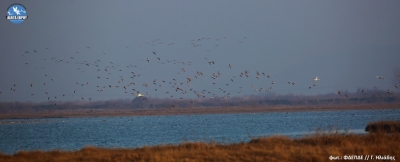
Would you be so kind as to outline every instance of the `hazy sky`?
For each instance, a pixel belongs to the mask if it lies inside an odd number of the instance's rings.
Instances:
[[[195,93],[207,96],[240,96],[269,93],[314,95],[318,94],[335,93],[339,90],[353,92],[359,88],[388,90],[396,91],[394,79],[393,69],[400,66],[400,0],[386,1],[365,0],[345,1],[217,1],[95,1],[20,1],[7,1],[0,1],[3,17],[0,21],[1,36],[0,41],[0,101],[47,101],[50,96],[50,101],[83,100],[98,100],[134,98],[138,91],[145,96],[165,98],[197,98]],[[28,19],[20,24],[14,24],[4,18],[7,13],[7,8],[15,2],[26,6]],[[249,77],[239,76],[247,70]],[[321,79],[316,82],[312,80],[316,75]],[[376,76],[384,76],[384,80],[375,79]],[[196,79],[197,71],[204,73]],[[187,83],[187,77],[191,77],[191,82]],[[218,76],[215,80],[213,74]]]

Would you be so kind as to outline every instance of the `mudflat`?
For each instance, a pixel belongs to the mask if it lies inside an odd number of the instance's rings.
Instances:
[[[400,104],[396,103],[397,104],[356,104],[334,105],[317,105],[307,106],[301,105],[297,106],[291,105],[269,106],[243,107],[207,107],[167,108],[162,108],[154,109],[156,108],[136,109],[93,109],[63,110],[46,111],[36,112],[24,112],[6,113],[0,114],[0,119],[21,118],[57,118],[80,117],[87,117],[110,116],[137,116],[160,115],[184,115],[207,114],[220,114],[243,113],[259,113],[282,112],[296,112],[319,111],[334,111],[357,110],[369,110],[392,109],[400,109]]]

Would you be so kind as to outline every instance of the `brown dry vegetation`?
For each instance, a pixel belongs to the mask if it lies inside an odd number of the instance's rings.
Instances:
[[[390,155],[400,159],[400,133],[394,133],[389,134],[381,133],[371,133],[363,135],[346,134],[333,133],[335,134],[318,133],[318,132],[313,135],[297,139],[293,139],[283,136],[274,136],[270,137],[256,138],[247,143],[229,144],[203,143],[185,143],[178,145],[168,145],[130,149],[110,149],[87,147],[80,150],[71,152],[65,151],[58,151],[42,152],[40,151],[26,152],[21,151],[14,155],[0,155],[0,161],[20,162],[43,161],[67,161],[69,162],[80,161],[151,161],[246,161],[329,161],[329,156],[359,155]],[[370,159],[369,161],[375,161]]]

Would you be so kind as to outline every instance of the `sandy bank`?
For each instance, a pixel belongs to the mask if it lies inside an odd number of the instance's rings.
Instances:
[[[124,109],[96,109],[72,110],[59,110],[44,112],[26,112],[14,113],[0,114],[0,119],[21,118],[56,118],[79,117],[87,117],[110,116],[135,116],[158,115],[178,115],[201,114],[221,114],[244,113],[259,113],[282,112],[296,112],[319,111],[364,110],[394,109],[400,109],[400,104],[359,104],[357,105],[327,105],[305,106],[292,106],[250,107],[218,107],[196,108],[173,108],[151,109],[136,109],[132,110]]]

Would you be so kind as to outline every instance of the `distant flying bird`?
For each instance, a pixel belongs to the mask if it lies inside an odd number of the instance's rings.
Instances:
[[[386,79],[382,76],[376,76],[377,79]]]
[[[312,79],[315,81],[321,80],[317,77],[319,76],[317,76]]]

